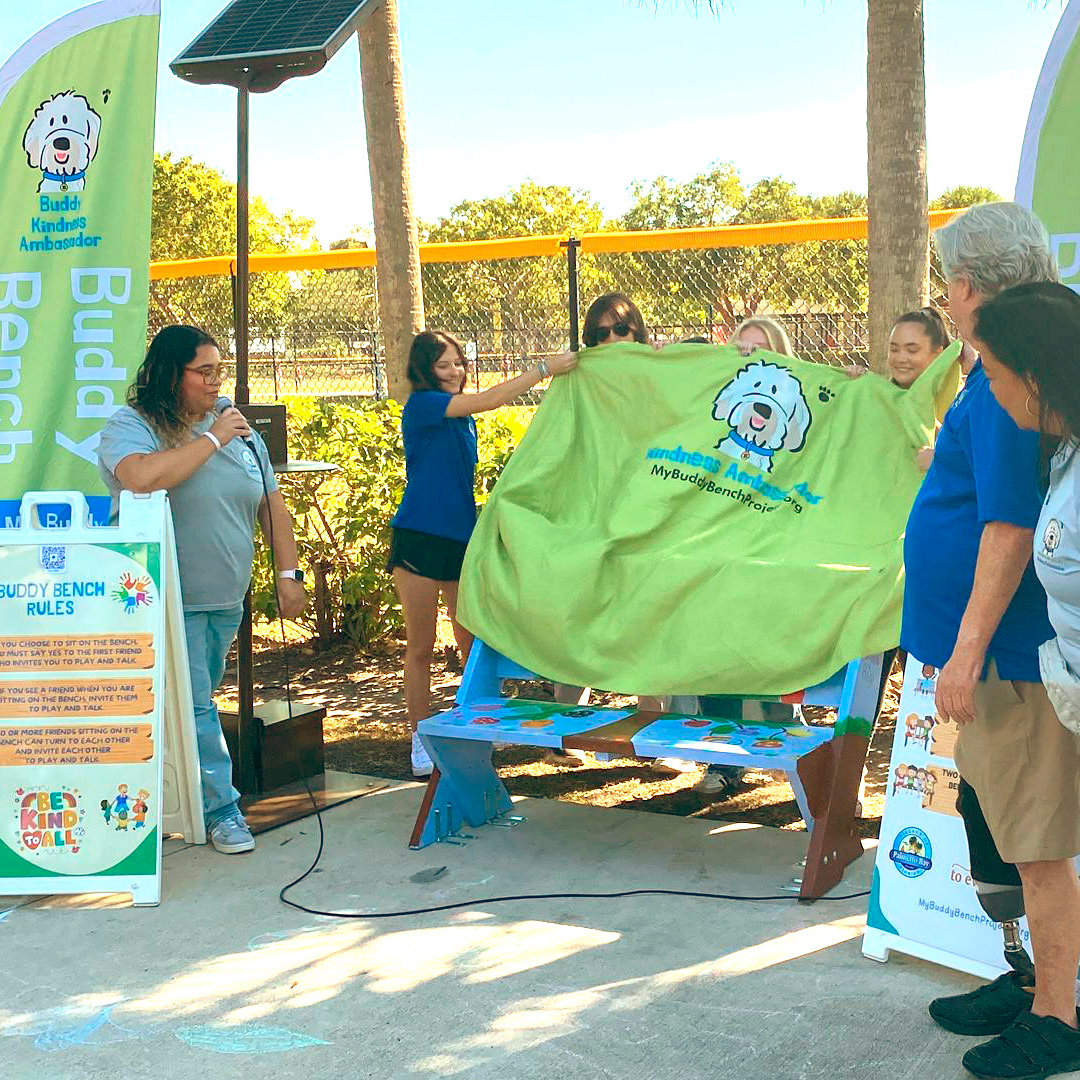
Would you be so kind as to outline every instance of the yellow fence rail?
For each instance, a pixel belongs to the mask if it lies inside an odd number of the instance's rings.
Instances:
[[[849,217],[645,232],[603,231],[572,237],[560,234],[420,245],[426,324],[448,330],[464,342],[477,387],[490,384],[569,344],[569,277],[575,266],[582,312],[598,294],[617,290],[629,293],[640,308],[657,344],[692,336],[723,342],[742,318],[765,313],[784,322],[798,355],[828,363],[866,361],[866,217]],[[375,249],[360,248],[319,252],[251,255],[249,383],[255,400],[298,394],[335,397],[380,396],[386,393],[385,363],[378,314]],[[233,322],[232,291],[235,256],[226,253],[212,258],[151,263],[150,333],[169,323],[184,322],[207,328],[228,352]],[[945,284],[932,266],[932,299],[942,300]],[[957,211],[932,211],[929,225],[939,227]]]
[[[623,253],[705,249],[805,243],[815,241],[866,240],[869,219],[860,217],[812,219],[743,225],[645,231],[609,231],[583,234],[579,239],[581,253]],[[421,263],[468,262],[559,255],[571,238],[569,233],[446,243],[420,244]],[[357,248],[320,252],[252,254],[249,260],[251,273],[375,267],[377,260],[374,248]],[[235,268],[234,253],[204,258],[151,262],[150,280],[160,280],[231,274]],[[948,222],[958,211],[950,209],[929,212],[931,230]]]

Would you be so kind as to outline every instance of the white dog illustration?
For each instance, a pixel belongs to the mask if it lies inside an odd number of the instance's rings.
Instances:
[[[771,472],[773,454],[778,450],[799,451],[802,447],[811,422],[811,415],[798,380],[784,367],[759,361],[742,368],[719,392],[713,403],[712,418],[728,423],[732,430],[714,447],[729,457],[745,461],[765,472]]]
[[[29,166],[43,173],[37,191],[79,191],[84,189],[86,169],[97,153],[101,119],[84,97],[70,91],[54,95],[39,106],[25,132],[23,142]]]

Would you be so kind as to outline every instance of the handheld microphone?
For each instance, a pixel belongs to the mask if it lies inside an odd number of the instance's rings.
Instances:
[[[220,395],[215,403],[215,409],[219,415],[227,409],[235,407],[232,399],[225,395]],[[245,437],[241,437],[243,442],[256,454],[256,459],[258,462],[258,453],[250,435]]]

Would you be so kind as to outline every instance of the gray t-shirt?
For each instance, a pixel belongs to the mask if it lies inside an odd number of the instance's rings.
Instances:
[[[191,611],[221,610],[242,602],[250,582],[254,550],[254,530],[259,506],[264,496],[260,461],[268,492],[278,488],[263,440],[256,432],[250,437],[257,450],[259,462],[241,439],[235,437],[186,480],[168,492],[172,511],[184,609]],[[112,520],[116,519],[120,487],[114,472],[118,464],[129,455],[159,452],[163,446],[148,421],[132,407],[123,406],[111,417],[104,428],[98,451],[99,471],[112,497]],[[197,438],[217,419],[213,412],[192,428]]]
[[[1074,442],[1066,441],[1052,459],[1049,488],[1034,536],[1034,560],[1036,574],[1047,595],[1048,615],[1056,635],[1062,656],[1074,674],[1080,677],[1080,450]]]

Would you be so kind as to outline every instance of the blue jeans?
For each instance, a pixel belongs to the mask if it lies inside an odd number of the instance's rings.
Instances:
[[[207,828],[238,811],[239,792],[232,786],[232,765],[213,696],[224,674],[227,653],[237,633],[243,614],[243,604],[224,609],[208,611],[184,611],[184,617],[202,786],[204,814]]]

